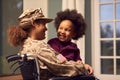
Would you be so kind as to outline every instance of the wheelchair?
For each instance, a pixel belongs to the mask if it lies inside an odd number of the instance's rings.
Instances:
[[[40,72],[41,68],[40,70],[38,62],[37,60],[34,56],[27,54],[20,55],[19,53],[17,54],[13,54],[6,57],[6,59],[8,63],[13,62],[13,64],[12,64],[10,69],[12,69],[13,66],[17,64],[19,65],[13,70],[13,74],[14,72],[15,74],[16,70],[20,69],[20,70],[23,80],[41,80],[40,77],[41,76]],[[89,76],[83,76],[79,75],[79,76],[72,77],[64,76],[53,76],[46,80],[100,80],[98,79],[93,76],[87,75]],[[31,57],[33,59],[27,59]]]

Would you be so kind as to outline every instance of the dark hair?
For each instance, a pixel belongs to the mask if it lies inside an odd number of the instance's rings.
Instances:
[[[86,27],[86,23],[83,17],[80,13],[77,13],[77,10],[73,9],[74,10],[65,9],[67,10],[58,12],[56,17],[55,18],[55,22],[54,22],[56,29],[57,30],[60,24],[63,20],[69,20],[73,23],[76,34],[73,38],[75,40],[79,39],[81,37],[85,34]]]
[[[7,34],[8,32],[8,42],[9,42],[11,46],[15,47],[23,44],[24,41],[28,36],[27,32],[23,30],[20,26],[10,26],[8,29]]]
[[[11,46],[16,47],[22,45],[24,43],[25,39],[27,39],[30,31],[33,27],[30,21],[28,24],[20,25],[10,26],[7,31],[8,37],[8,41]],[[35,20],[34,22],[37,24],[41,23],[40,22],[40,20]]]

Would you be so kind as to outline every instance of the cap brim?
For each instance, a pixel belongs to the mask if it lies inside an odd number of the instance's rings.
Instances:
[[[51,18],[36,18],[42,20],[43,20],[47,23],[51,22],[52,21],[54,20]]]

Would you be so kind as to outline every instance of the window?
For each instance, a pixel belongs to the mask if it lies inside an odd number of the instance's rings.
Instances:
[[[98,76],[99,76],[101,80],[118,80],[120,79],[119,75],[120,77],[120,46],[119,48],[120,44],[120,14],[119,16],[120,12],[120,0],[93,0],[94,7],[95,6],[97,7],[93,9],[93,13],[95,14],[94,17],[93,21],[94,27],[93,25],[94,34],[95,35],[93,35],[95,39],[92,40],[95,40],[94,47],[96,47],[96,50],[93,51],[95,56],[94,56],[96,61],[94,61],[95,65],[95,74],[96,72]]]

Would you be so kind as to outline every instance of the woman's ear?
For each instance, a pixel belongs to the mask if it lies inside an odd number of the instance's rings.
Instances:
[[[33,21],[31,21],[31,23],[34,27],[35,26],[35,22]]]
[[[33,27],[34,28],[35,28],[37,24],[36,25],[35,21],[31,21],[31,23]]]

